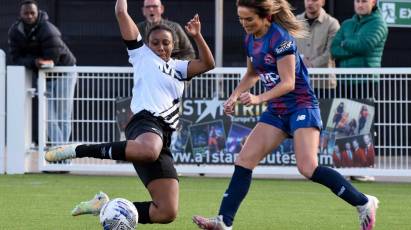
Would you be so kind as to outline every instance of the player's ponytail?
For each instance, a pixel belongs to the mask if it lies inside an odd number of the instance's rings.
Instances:
[[[267,18],[268,21],[277,23],[288,31],[292,36],[297,37],[306,37],[307,33],[304,28],[304,23],[296,18],[292,12],[292,8],[287,0],[237,0],[237,6],[241,6],[254,9],[255,13],[261,18]]]
[[[297,19],[293,13],[292,8],[288,2],[289,1],[283,0],[269,0],[269,1],[273,2],[271,13],[271,22],[274,22],[280,25],[286,29],[290,34],[297,38],[304,37],[308,34],[307,33],[305,29],[303,21]]]

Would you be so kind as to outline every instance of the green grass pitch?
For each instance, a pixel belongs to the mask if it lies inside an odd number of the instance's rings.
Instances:
[[[25,175],[0,175],[0,230],[7,230],[46,230],[65,229],[88,230],[101,229],[96,216],[86,216],[72,217],[69,211],[80,201],[89,199],[97,192],[101,190],[107,193],[111,198],[120,197],[132,200],[149,200],[149,195],[137,177],[127,176],[84,176],[65,174],[29,174]],[[336,197],[326,188],[317,184],[303,180],[254,179],[252,186],[236,217],[235,230],[270,230],[275,229],[282,230],[359,229],[358,218],[355,209]],[[171,229],[175,230],[196,229],[190,218],[195,214],[200,214],[211,216],[217,213],[221,197],[229,181],[227,178],[183,177],[180,180],[180,210],[178,218],[173,223],[165,225],[139,225],[137,229]],[[404,230],[411,229],[411,184],[403,183],[354,183],[361,191],[377,196],[380,200],[380,207],[377,217],[377,230]]]

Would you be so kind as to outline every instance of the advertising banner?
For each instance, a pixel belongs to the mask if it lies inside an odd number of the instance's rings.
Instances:
[[[223,107],[224,99],[215,97],[206,99],[196,98],[187,98],[183,99],[180,122],[172,137],[171,150],[176,164],[233,164],[247,137],[258,121],[261,114],[266,108],[266,104],[247,106],[237,103],[233,116],[228,116],[223,113]],[[342,167],[369,167],[374,165],[374,151],[370,134],[375,111],[372,101],[355,101],[347,99],[334,99],[332,100],[320,100],[320,108],[324,127],[321,133],[318,154],[319,164],[327,166]],[[295,166],[296,162],[292,139],[286,139],[280,146],[267,155],[259,164],[263,165],[272,165]],[[128,108],[129,102],[125,99],[117,101],[117,114],[120,131],[123,131],[131,114]],[[120,133],[121,138],[125,136]]]

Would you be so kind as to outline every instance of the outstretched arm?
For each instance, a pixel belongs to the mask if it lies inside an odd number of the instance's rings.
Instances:
[[[188,68],[188,72],[187,74],[190,78],[214,68],[215,65],[213,56],[210,50],[201,33],[201,25],[200,20],[197,14],[186,24],[185,28],[187,32],[194,40],[197,46],[199,53],[199,58],[194,60],[190,61]]]
[[[136,40],[137,38],[140,34],[136,24],[134,22],[128,13],[127,8],[127,0],[117,0],[115,7],[115,13],[119,26],[121,34],[123,39],[127,41]]]

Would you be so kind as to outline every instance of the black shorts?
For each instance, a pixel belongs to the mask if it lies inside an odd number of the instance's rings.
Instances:
[[[163,178],[174,178],[178,181],[178,178],[173,159],[170,149],[171,137],[173,130],[166,125],[163,121],[158,118],[154,117],[149,111],[143,110],[132,117],[125,130],[125,133],[127,140],[133,140],[141,134],[149,132],[158,134],[162,138],[163,142],[163,147],[157,160],[153,162],[149,163],[143,163],[139,164],[133,163],[133,165],[138,175],[145,186],[146,186],[153,180]]]

